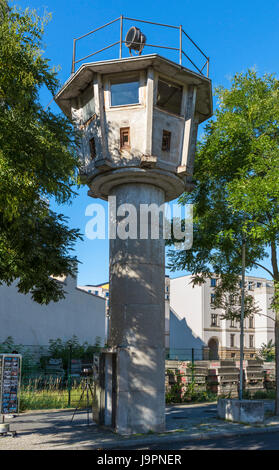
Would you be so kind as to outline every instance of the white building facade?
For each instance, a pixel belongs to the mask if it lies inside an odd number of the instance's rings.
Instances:
[[[214,275],[201,285],[193,287],[191,274],[170,280],[170,351],[176,351],[179,357],[179,350],[194,348],[202,348],[204,352],[203,357],[213,359],[223,358],[234,359],[239,358],[240,338],[240,326],[238,322],[230,320],[222,319],[222,310],[213,308],[214,294],[214,288],[218,280]],[[254,359],[257,351],[262,344],[274,339],[274,314],[271,308],[271,304],[273,296],[273,283],[267,279],[247,276],[246,280],[249,292],[254,298],[260,313],[245,319],[244,328],[244,353],[245,359]],[[176,322],[172,318],[173,314],[177,317]],[[184,322],[184,335],[181,331]]]
[[[234,359],[239,358],[240,342],[240,324],[234,321],[222,319],[222,311],[213,308],[214,287],[219,280],[213,275],[202,285],[193,287],[191,275],[171,279],[166,275],[165,282],[165,347],[170,359],[191,359],[193,354],[196,360],[221,358]],[[255,358],[257,351],[263,343],[267,344],[270,340],[274,341],[274,314],[271,308],[271,304],[273,296],[273,282],[263,278],[246,276],[249,294],[253,295],[260,312],[252,318],[246,318],[244,324],[244,337],[245,359],[251,359]],[[109,331],[109,282],[104,284],[79,286],[80,289],[105,299],[106,303],[106,339]]]
[[[33,301],[30,294],[25,295],[18,292],[15,281],[11,286],[4,285],[0,286],[0,342],[5,341],[7,337],[11,336],[16,344],[35,346],[43,346],[48,345],[49,340],[60,338],[64,341],[70,339],[75,334],[81,344],[86,341],[90,344],[95,344],[97,337],[103,346],[105,342],[105,299],[80,289],[76,286],[76,278],[69,277],[56,280],[64,284],[65,298],[57,302],[51,302],[47,305],[41,305]]]

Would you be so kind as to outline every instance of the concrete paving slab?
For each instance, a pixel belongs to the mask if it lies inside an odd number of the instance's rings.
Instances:
[[[228,423],[217,418],[217,403],[188,405],[174,405],[166,407],[166,432],[160,434],[154,433],[130,436],[120,436],[107,429],[102,429],[93,423],[87,427],[87,411],[77,412],[73,422],[70,421],[74,410],[58,410],[36,411],[24,413],[13,419],[6,420],[10,423],[10,428],[17,431],[19,437],[0,437],[0,450],[48,450],[109,449],[132,449],[142,445],[155,444],[169,444],[173,442],[189,442],[197,440],[214,439],[221,437],[232,437],[238,435],[261,434],[265,432],[279,432],[279,418],[269,416],[262,425],[252,426],[235,423]],[[270,404],[266,403],[266,409],[270,408]]]

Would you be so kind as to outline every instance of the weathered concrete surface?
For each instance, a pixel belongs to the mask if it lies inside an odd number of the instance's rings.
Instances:
[[[219,418],[235,422],[238,422],[250,424],[259,423],[263,423],[264,419],[264,404],[262,401],[250,400],[225,399],[218,399],[217,412]]]
[[[157,431],[163,431],[165,422],[164,343],[165,303],[164,295],[165,285],[165,243],[163,237],[163,227],[162,212],[159,227],[159,238],[153,240],[150,234],[153,219],[146,219],[147,239],[121,239],[117,232],[116,238],[110,240],[110,296],[111,332],[109,340],[109,346],[118,351],[116,415],[116,432],[123,433]],[[125,184],[114,189],[113,194],[116,198],[116,211],[120,205],[127,203],[132,204],[136,210],[135,215],[139,232],[140,212],[140,205],[153,203],[160,207],[164,202],[164,192],[158,188],[147,184]],[[117,230],[122,222],[117,219]]]

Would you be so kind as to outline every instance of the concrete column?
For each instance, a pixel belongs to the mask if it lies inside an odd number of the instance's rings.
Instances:
[[[164,297],[165,275],[165,245],[163,237],[163,226],[161,217],[159,238],[152,239],[151,230],[155,225],[155,221],[150,218],[146,226],[149,230],[147,239],[140,239],[139,214],[141,204],[155,204],[159,207],[164,204],[164,192],[153,185],[138,183],[120,185],[114,188],[111,195],[116,196],[116,212],[122,204],[132,204],[137,213],[137,234],[131,233],[134,238],[123,240],[117,233],[115,239],[110,240],[110,299],[111,329],[109,341],[109,345],[117,351],[116,432],[123,433],[157,431],[164,431],[165,419],[165,380],[164,376],[165,364],[164,333],[165,312]],[[121,218],[117,216],[117,228],[119,226]]]

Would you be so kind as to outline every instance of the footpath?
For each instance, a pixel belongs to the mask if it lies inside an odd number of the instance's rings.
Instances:
[[[270,401],[265,401],[266,418],[264,424],[254,425],[247,425],[239,423],[231,423],[217,419],[217,404],[213,403],[189,405],[170,405],[166,407],[166,430],[163,434],[152,433],[129,436],[120,436],[106,429],[102,429],[93,423],[87,426],[87,413],[83,411],[77,413],[72,423],[71,420],[74,410],[57,410],[35,411],[23,413],[15,418],[6,419],[10,424],[10,429],[17,432],[17,438],[0,436],[0,450],[87,450],[92,449],[107,450],[112,449],[116,450],[135,449],[140,446],[168,445],[169,449],[172,442],[189,442],[204,439],[213,439],[231,437],[242,435],[261,434],[267,432],[279,432],[279,417],[272,417],[272,411],[274,404]]]

